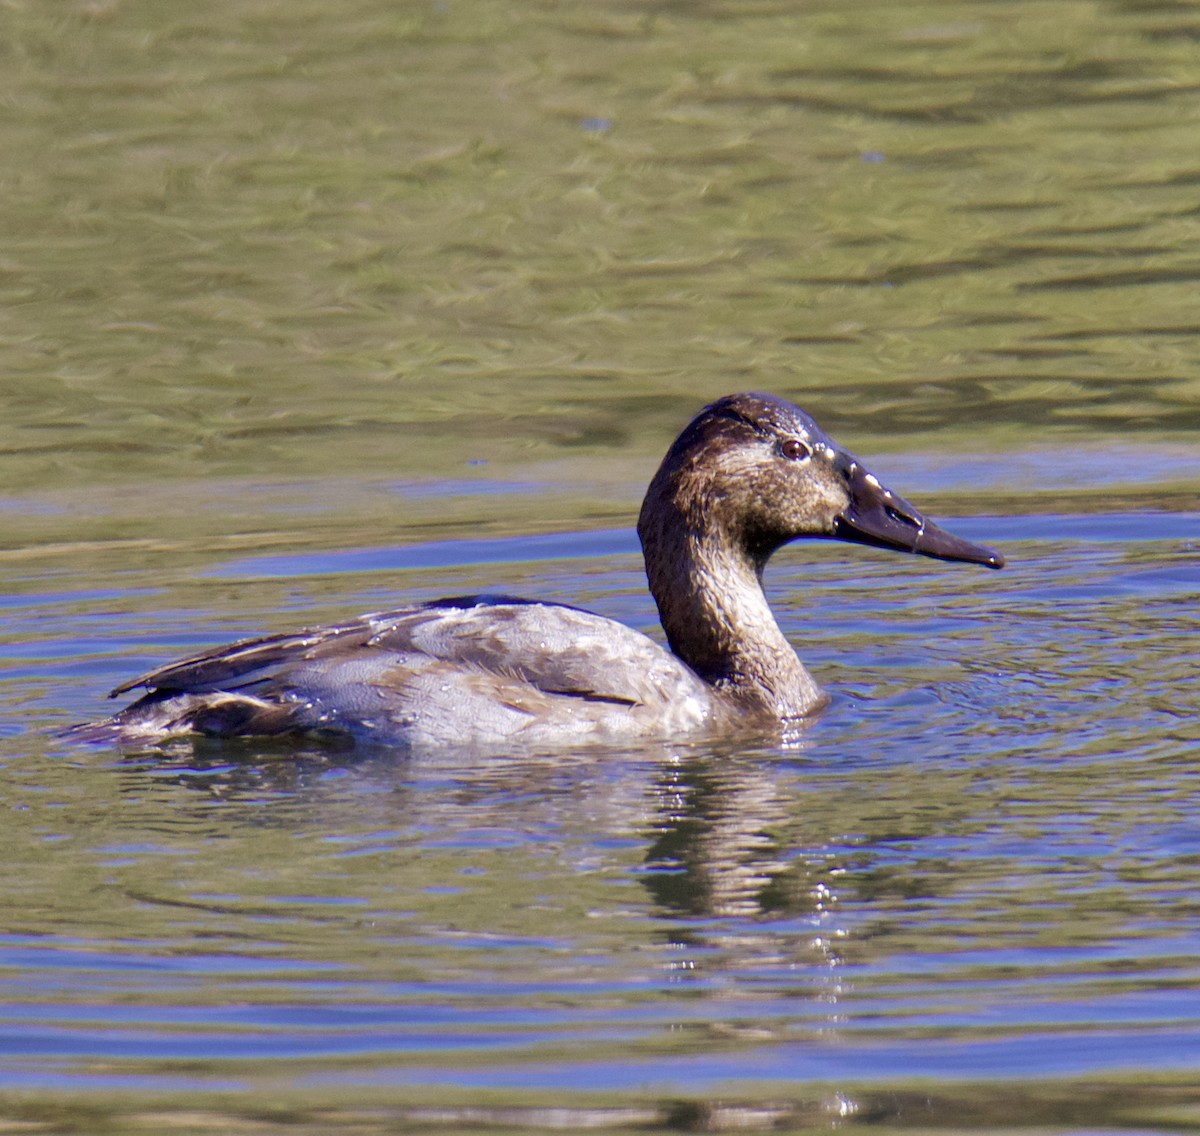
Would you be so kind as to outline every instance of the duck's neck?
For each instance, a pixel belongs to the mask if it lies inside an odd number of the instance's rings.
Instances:
[[[821,706],[826,699],[779,628],[763,593],[762,564],[720,532],[693,529],[677,517],[672,524],[660,516],[639,525],[649,582],[671,649],[702,678],[752,712],[764,712],[782,720],[800,717]]]

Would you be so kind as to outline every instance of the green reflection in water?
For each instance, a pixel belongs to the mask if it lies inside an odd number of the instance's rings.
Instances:
[[[647,457],[700,400],[745,385],[791,394],[852,441],[988,449],[1018,440],[1137,431],[1155,438],[1196,428],[1194,133],[1187,110],[1200,78],[1187,9],[1017,2],[949,9],[939,4],[594,6],[347,2],[337,6],[245,0],[210,13],[179,3],[79,3],[10,10],[0,91],[8,111],[0,128],[8,169],[0,211],[5,230],[0,345],[11,403],[0,432],[5,484],[23,488],[188,476],[448,473],[470,459],[533,460],[572,450]]]

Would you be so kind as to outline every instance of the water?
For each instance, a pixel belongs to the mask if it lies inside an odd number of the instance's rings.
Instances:
[[[820,1130],[868,1122],[878,1128],[1184,1131],[1200,1106],[1196,620],[1200,575],[1195,114],[1200,26],[1191,6],[1011,2],[530,6],[239,1],[213,13],[176,3],[13,6],[3,14],[0,381],[0,810],[0,1120],[37,1131]],[[784,550],[767,579],[782,624],[834,703],[788,747],[687,746],[475,762],[244,744],[124,754],[57,741],[53,730],[104,712],[103,692],[147,666],[234,637],[447,594],[496,589],[565,600],[653,629],[631,525],[646,481],[672,434],[705,399],[747,386],[793,396],[903,494],[1010,558],[1001,574],[828,544]]]
[[[999,574],[832,547],[783,552],[769,580],[786,629],[836,696],[833,707],[788,750],[703,747],[478,763],[221,746],[134,755],[64,747],[33,728],[95,714],[97,693],[146,663],[249,626],[189,597],[236,586],[281,626],[335,585],[346,610],[369,607],[393,589],[417,597],[499,580],[535,594],[570,595],[645,627],[654,619],[628,532],[436,542],[359,552],[219,557],[205,574],[157,587],[143,569],[109,575],[109,589],[69,587],[42,572],[6,609],[3,857],[8,865],[0,1086],[38,1118],[37,1100],[71,1101],[150,1129],[163,1111],[205,1115],[232,1129],[261,1113],[281,1124],[510,1123],[519,1126],[811,1122],[843,1115],[901,1120],[914,1108],[935,1127],[1077,1116],[1079,1124],[1189,1115],[1200,1053],[1196,918],[1200,825],[1196,824],[1194,638],[1197,512],[964,517],[955,530],[1002,545],[1013,563]]]

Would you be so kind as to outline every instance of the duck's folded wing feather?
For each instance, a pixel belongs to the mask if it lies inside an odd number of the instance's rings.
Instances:
[[[601,616],[564,605],[523,601],[505,597],[462,597],[411,608],[375,613],[335,625],[245,640],[163,666],[113,690],[114,697],[141,687],[161,694],[243,693],[265,698],[285,691],[299,697],[321,672],[354,673],[354,661],[371,662],[363,671],[374,685],[402,691],[408,669],[424,669],[419,660],[433,660],[468,671],[485,672],[548,694],[635,705],[693,693],[703,685],[682,663],[643,634]]]
[[[662,699],[664,682],[700,681],[677,659],[640,632],[596,614],[559,604],[506,602],[463,608],[440,605],[414,613],[386,613],[372,617],[378,629],[369,641],[370,646],[404,654],[413,653],[506,676],[544,692],[635,705]]]
[[[361,619],[342,624],[240,640],[230,644],[167,664],[120,685],[110,692],[109,697],[115,698],[140,688],[162,691],[198,693],[238,689],[263,681],[282,667],[301,659],[312,659],[342,643],[352,650],[356,639],[360,642],[370,635],[368,626]]]

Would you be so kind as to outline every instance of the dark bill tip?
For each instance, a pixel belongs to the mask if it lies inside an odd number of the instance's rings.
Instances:
[[[912,552],[941,559],[974,563],[993,569],[999,569],[1005,566],[1005,557],[996,550],[964,540],[947,532],[925,518]]]

